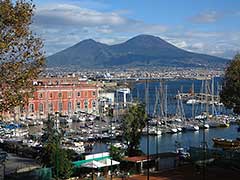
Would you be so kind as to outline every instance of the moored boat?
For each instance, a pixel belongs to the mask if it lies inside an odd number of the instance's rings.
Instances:
[[[191,131],[198,131],[199,130],[199,126],[198,125],[188,124],[190,125],[185,125],[184,128],[184,130]]]
[[[202,123],[199,125],[200,130],[201,129],[209,129],[210,128],[209,124],[204,123],[206,124]]]
[[[178,129],[176,128],[171,128],[171,133],[177,133],[178,131]]]
[[[231,125],[227,122],[224,121],[220,122],[219,128],[220,127],[229,127]]]
[[[227,139],[221,138],[213,138],[214,145],[222,147],[240,147],[240,141],[238,140]]]

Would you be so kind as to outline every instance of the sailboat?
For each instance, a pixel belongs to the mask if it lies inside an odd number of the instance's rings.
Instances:
[[[178,130],[180,130],[183,129],[181,130],[190,131],[198,131],[199,129],[199,127],[198,126],[193,124],[193,122],[187,122],[186,119],[184,110],[182,100],[181,98],[178,99],[177,108],[177,113],[176,113],[179,118],[179,115],[181,119],[184,124],[183,123],[183,127],[179,127],[182,128]],[[178,90],[178,94],[180,93]]]
[[[173,133],[182,132],[183,128],[182,130],[182,125],[184,118],[183,112],[181,108],[180,101],[181,101],[181,97],[179,95],[179,91],[178,94],[179,98],[177,100],[176,114],[175,115],[172,119],[172,120],[174,123],[174,125],[172,125],[170,130],[172,134]]]
[[[202,82],[201,93],[202,95],[204,91],[203,88],[204,90],[204,84],[205,86],[205,98],[203,101],[203,97],[201,94],[201,102],[205,102],[206,104],[205,103],[206,112],[201,114],[202,115],[195,116],[195,120],[196,118],[200,123],[199,127],[202,129],[209,129],[211,127],[210,124],[206,123],[206,119],[207,121],[209,117],[208,107],[209,103],[207,93],[208,95],[208,85],[207,80],[205,80],[205,85],[203,80]],[[203,109],[202,104],[201,105],[201,109]]]
[[[216,115],[219,114],[215,111],[217,111],[215,107],[215,103],[211,103],[212,111],[212,118],[215,120],[211,123],[216,127],[229,127],[230,125],[230,124],[227,118],[228,118],[228,116],[220,115]],[[214,76],[212,79],[212,84],[211,91],[212,89],[211,96],[211,102],[215,102],[214,95]]]

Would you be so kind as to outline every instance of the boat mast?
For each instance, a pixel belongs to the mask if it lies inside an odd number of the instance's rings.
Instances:
[[[211,98],[212,104],[212,117],[214,114],[214,108],[215,110],[214,103],[214,75],[212,78],[212,85],[211,83],[212,87],[211,86],[212,93],[210,94],[212,94]]]
[[[192,119],[195,120],[195,103],[193,100],[192,105]],[[194,93],[194,81],[192,84],[192,93],[194,96],[195,91]]]
[[[157,87],[155,89],[155,103],[154,107],[153,116],[156,117],[157,115],[157,110],[159,98],[159,95]]]
[[[179,96],[178,97],[180,98],[177,98],[177,105],[176,114],[177,118],[181,118],[182,121],[181,111],[180,106],[180,99],[181,97],[179,92],[178,90],[178,94]]]
[[[165,104],[165,108],[164,106],[165,112],[165,116],[167,119],[168,112],[168,108],[167,99],[168,101],[167,96],[167,92],[168,88],[167,90],[167,85],[165,85],[165,91],[164,96],[165,102],[164,100]]]
[[[164,113],[163,100],[164,102],[163,93],[163,84],[161,79],[160,84],[160,104],[161,116],[162,120],[164,117]]]
[[[180,103],[181,113],[182,120],[185,121],[186,120],[185,113],[182,101],[181,97],[180,99]]]
[[[158,131],[159,131],[158,127],[159,123],[159,119],[157,115],[156,131],[156,136],[157,134],[155,143],[156,147],[156,153],[158,156],[158,150],[159,152],[158,146],[159,138]],[[155,107],[154,110],[156,114],[156,112],[159,99],[159,92],[157,88],[157,86],[155,90],[156,98]],[[158,158],[156,161],[156,170],[158,170]]]
[[[201,83],[201,91],[200,89],[201,97],[201,112],[203,112],[203,99],[204,101],[203,97],[204,89],[203,91],[204,87],[204,80],[202,80]]]
[[[207,119],[209,117],[209,113],[208,100],[208,81],[206,77],[205,84],[205,94],[206,108],[206,113]]]
[[[148,97],[149,99],[148,94],[149,93],[148,90],[149,92],[148,82],[146,79],[145,90],[145,110],[147,115],[149,115],[149,104],[148,100],[149,102]]]
[[[220,99],[219,92],[220,88],[218,80],[217,83],[217,93],[216,91],[218,105],[218,113],[222,112],[221,111]]]

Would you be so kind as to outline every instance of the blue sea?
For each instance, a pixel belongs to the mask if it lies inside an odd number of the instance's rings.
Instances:
[[[237,131],[237,125],[232,125],[227,128],[217,128],[205,130],[201,130],[194,132],[185,132],[173,134],[165,134],[158,136],[149,136],[150,145],[149,148],[149,153],[152,154],[156,153],[156,149],[158,149],[158,153],[163,152],[176,151],[176,142],[180,144],[183,148],[189,148],[190,146],[194,146],[199,147],[203,142],[203,131],[205,134],[205,139],[208,147],[212,148],[213,146],[212,137],[230,138],[234,139],[240,135]],[[186,93],[191,91],[192,86],[194,83],[194,92],[196,93],[205,92],[205,83],[201,80],[171,80],[162,82],[163,90],[164,88],[167,95],[167,115],[174,115],[176,112],[177,102],[176,95],[180,92]],[[153,115],[154,109],[156,102],[156,91],[159,91],[161,87],[159,82],[150,82],[148,86],[148,111],[149,115]],[[146,103],[145,102],[146,83],[136,83],[133,89],[130,98]],[[221,89],[222,78],[214,78],[214,92],[215,96]],[[96,143],[93,152],[100,152],[107,151],[107,145],[102,143]],[[140,143],[140,147],[143,152],[147,153],[147,136],[142,136]],[[186,117],[189,118],[192,116],[192,106],[185,103],[183,105]],[[198,115],[205,111],[206,107],[199,105],[195,105],[195,114]],[[228,114],[232,112],[222,107],[215,107],[215,113],[224,113]],[[208,83],[208,92],[211,92],[212,83],[211,79]],[[157,108],[156,113],[160,113],[160,105],[159,102]],[[211,106],[209,106],[209,110],[211,114]]]
[[[170,115],[174,115],[176,112],[177,103],[176,96],[178,92],[183,93],[188,93],[192,90],[192,86],[194,86],[194,92],[197,93],[205,92],[205,81],[199,80],[169,80],[161,83],[162,87],[162,88],[167,96],[167,114]],[[153,115],[156,102],[156,91],[160,91],[161,87],[160,85],[160,81],[158,82],[150,82],[148,86],[146,83],[136,83],[135,87],[132,90],[132,99],[140,101],[146,103],[145,99],[146,87],[148,87],[148,102],[147,100],[148,108],[148,113],[149,115]],[[214,78],[214,93],[215,95],[219,93],[221,89],[222,79],[218,77]],[[189,118],[190,117],[192,116],[192,106],[185,103],[183,103],[184,110],[185,112],[185,116]],[[206,109],[205,105],[199,106],[201,105],[195,105],[195,114],[198,115],[202,113]],[[229,113],[229,111],[224,108],[220,107],[214,107],[215,111],[215,113]],[[160,113],[160,98],[158,98],[157,108],[155,108],[155,113]],[[210,79],[207,84],[207,89],[211,94],[211,87],[212,82]],[[209,105],[209,111],[211,111],[211,107]]]

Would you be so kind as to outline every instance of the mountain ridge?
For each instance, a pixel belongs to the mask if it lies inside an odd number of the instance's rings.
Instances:
[[[209,55],[192,52],[187,51],[179,48],[164,40],[159,37],[144,34],[136,36],[122,43],[113,45],[109,45],[102,43],[96,41],[92,39],[87,39],[82,41],[51,56],[47,57],[47,63],[48,67],[73,65],[88,68],[106,67],[107,68],[122,66],[132,67],[145,66],[157,66],[190,67],[221,67],[225,65],[228,61],[228,59],[223,58]]]

